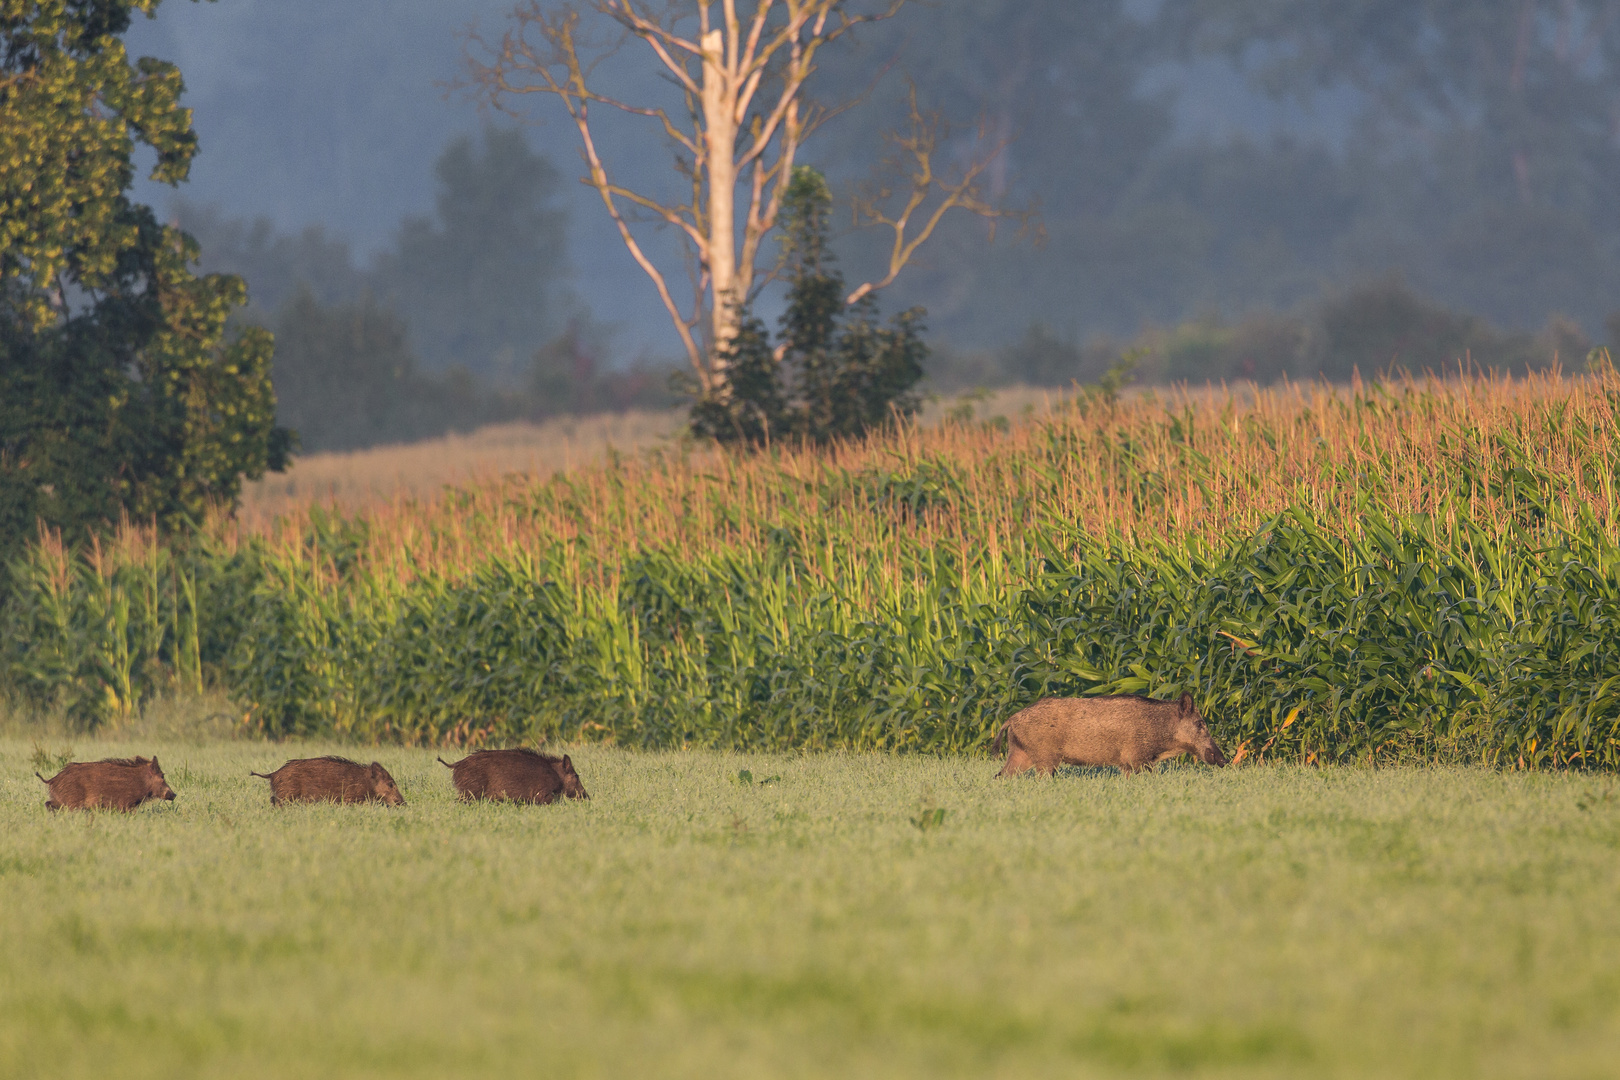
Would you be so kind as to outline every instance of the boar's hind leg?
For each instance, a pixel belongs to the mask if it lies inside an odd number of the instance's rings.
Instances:
[[[1011,777],[1025,772],[1035,767],[1035,763],[1022,748],[1014,744],[1009,747],[1008,757],[1002,769],[996,777]]]

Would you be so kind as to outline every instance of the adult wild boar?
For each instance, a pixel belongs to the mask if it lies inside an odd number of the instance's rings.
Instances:
[[[454,764],[437,759],[452,770],[452,779],[462,800],[486,799],[548,804],[561,795],[575,799],[589,799],[568,754],[560,758],[525,748],[476,751]]]
[[[46,807],[52,811],[67,808],[87,809],[101,807],[131,811],[147,800],[175,800],[176,794],[168,785],[156,758],[136,757],[128,759],[104,759],[99,761],[69,763],[50,779],[35,774],[48,787],[49,795]]]
[[[1079,698],[1045,698],[1011,716],[997,733],[995,747],[1006,737],[1009,755],[999,776],[1012,776],[1035,768],[1049,775],[1060,765],[1117,766],[1128,775],[1166,759],[1189,753],[1208,764],[1224,766],[1228,760],[1212,738],[1204,721],[1188,693],[1171,702],[1126,695]]]
[[[274,772],[265,774],[250,771],[250,775],[269,779],[272,806],[291,801],[334,801],[344,803],[379,801],[394,806],[404,805],[403,798],[390,774],[380,763],[373,761],[369,766],[341,757],[328,756],[316,758],[290,760]]]

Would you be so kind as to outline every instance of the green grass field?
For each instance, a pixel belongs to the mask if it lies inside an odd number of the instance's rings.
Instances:
[[[0,739],[0,1072],[9,1077],[904,1076],[1613,1076],[1620,1056],[1620,796],[1613,778],[1440,769],[1168,768],[1148,778],[1072,770],[1052,780],[993,781],[996,763],[975,757],[638,753],[585,746],[575,756],[594,800],[542,808],[459,804],[429,750],[377,749],[410,801],[407,807],[269,807],[266,786],[245,773],[330,747],[83,741],[76,758],[157,750],[180,800],[133,813],[47,814],[27,738]]]

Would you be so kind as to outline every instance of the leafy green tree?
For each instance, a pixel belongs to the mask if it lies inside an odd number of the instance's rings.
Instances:
[[[737,332],[726,353],[721,387],[697,400],[691,417],[694,433],[720,441],[756,445],[772,440],[797,437],[815,443],[863,435],[897,416],[910,416],[920,403],[913,389],[922,377],[927,348],[922,339],[922,308],[904,311],[886,327],[879,325],[875,296],[869,293],[852,305],[846,305],[844,279],[833,267],[834,257],[827,242],[832,198],[824,177],[813,168],[797,166],[783,201],[782,270],[790,285],[777,346],[772,346],[765,325],[744,308]]]
[[[767,326],[750,312],[744,312],[725,357],[725,381],[717,391],[699,395],[692,405],[690,421],[693,434],[725,444],[757,446],[794,437],[797,418],[791,413],[780,365],[774,353]]]
[[[272,338],[252,327],[228,336],[226,318],[246,297],[240,278],[192,274],[196,243],[127,198],[136,141],[155,152],[154,179],[176,184],[186,177],[196,145],[189,111],[178,105],[183,86],[175,66],[145,57],[131,63],[120,39],[135,12],[152,15],[160,0],[0,0],[0,549],[12,549],[42,522],[76,538],[125,514],[169,524],[200,515],[211,503],[234,504],[242,480],[285,465],[291,435],[276,426],[269,372]]]

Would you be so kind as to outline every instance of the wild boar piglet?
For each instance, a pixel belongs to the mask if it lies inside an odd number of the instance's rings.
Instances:
[[[50,779],[35,775],[48,786],[49,798],[45,806],[49,809],[87,809],[101,807],[131,811],[147,800],[173,801],[177,795],[169,786],[156,758],[137,757],[126,759],[104,759],[99,761],[69,763]]]
[[[1209,765],[1224,766],[1228,760],[1213,739],[1190,695],[1184,693],[1178,701],[1162,701],[1129,695],[1080,698],[1045,698],[1011,716],[996,734],[995,748],[1005,737],[1009,753],[999,776],[1012,776],[1034,769],[1050,775],[1061,765],[1116,766],[1128,775],[1166,759],[1190,753]]]
[[[271,804],[276,805],[291,801],[333,801],[343,803],[379,801],[392,806],[404,806],[404,800],[393,778],[381,764],[375,761],[368,766],[342,757],[328,756],[315,758],[290,760],[274,772],[266,774],[249,771],[251,775],[270,780]]]
[[[452,771],[452,779],[461,800],[506,800],[548,805],[561,795],[574,799],[589,799],[568,754],[558,757],[525,748],[475,751],[454,764],[437,759]]]

